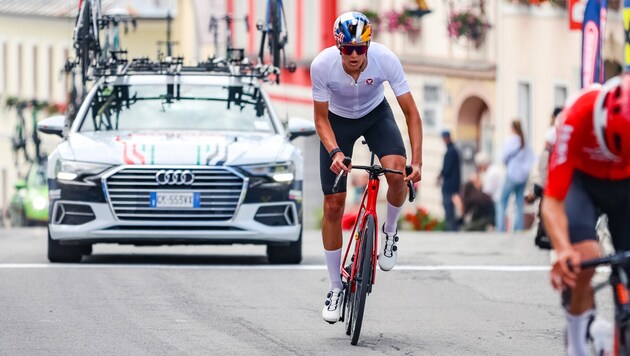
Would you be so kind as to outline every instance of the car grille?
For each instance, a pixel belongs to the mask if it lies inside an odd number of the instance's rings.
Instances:
[[[153,168],[130,167],[121,170],[106,178],[107,196],[115,215],[119,220],[146,221],[224,221],[229,220],[234,216],[242,196],[244,196],[246,188],[246,183],[243,178],[228,168],[222,167],[194,168],[167,167]],[[200,198],[198,207],[190,208],[161,208],[151,207],[151,195],[162,192],[190,192],[199,193]],[[194,181],[191,185],[159,184],[156,180],[156,175],[160,170],[176,170],[188,169],[194,175]]]

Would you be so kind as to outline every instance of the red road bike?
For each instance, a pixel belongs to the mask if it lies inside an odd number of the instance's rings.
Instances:
[[[380,181],[379,177],[387,173],[404,175],[401,171],[385,168],[374,163],[375,156],[372,152],[370,166],[354,166],[350,168],[365,170],[369,175],[369,180],[365,190],[357,216],[342,262],[341,272],[344,289],[344,298],[341,321],[345,321],[346,334],[351,336],[351,345],[357,345],[361,329],[367,296],[371,291],[374,284],[378,252],[378,222],[376,210],[376,206]],[[413,184],[410,180],[408,184],[409,192],[409,201],[413,201],[415,197],[415,192]],[[338,184],[344,172],[338,174],[333,187],[333,192],[337,192]],[[347,167],[351,163],[350,158],[346,156],[344,163]],[[412,170],[411,166],[406,166],[406,174],[411,174]],[[352,252],[349,265],[345,268],[350,251]]]

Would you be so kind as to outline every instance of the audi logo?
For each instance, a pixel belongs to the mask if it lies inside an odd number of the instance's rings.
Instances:
[[[156,182],[160,185],[189,185],[193,184],[195,178],[193,173],[189,170],[161,170],[156,173],[155,178]]]

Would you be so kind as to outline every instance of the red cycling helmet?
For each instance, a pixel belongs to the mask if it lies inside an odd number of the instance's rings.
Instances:
[[[600,147],[605,155],[613,160],[630,161],[630,73],[624,73],[607,81],[596,100],[593,117],[594,119],[594,132]]]

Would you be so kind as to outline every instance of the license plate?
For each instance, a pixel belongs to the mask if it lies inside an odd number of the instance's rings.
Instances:
[[[150,208],[200,208],[200,193],[196,192],[150,192]]]

